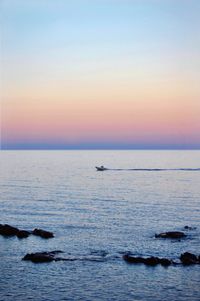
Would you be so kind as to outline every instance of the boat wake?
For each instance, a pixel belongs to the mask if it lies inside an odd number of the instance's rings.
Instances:
[[[200,171],[200,168],[136,168],[126,169],[122,169],[116,168],[118,169],[112,169],[108,168],[105,170],[112,171],[153,171],[151,172],[162,171],[160,172],[165,171]]]

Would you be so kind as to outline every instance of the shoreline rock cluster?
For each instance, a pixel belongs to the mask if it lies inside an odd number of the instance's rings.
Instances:
[[[167,258],[161,258],[153,256],[148,257],[134,256],[129,252],[124,254],[122,258],[128,263],[133,264],[144,264],[148,266],[153,266],[160,265],[165,266],[181,264],[184,265],[189,265],[200,264],[200,255],[196,255],[189,252],[185,252],[179,256],[179,263]],[[32,231],[22,230],[7,224],[0,224],[0,235],[5,237],[16,236],[19,238],[25,238],[30,235],[34,235],[46,239],[55,237],[53,233],[45,230],[36,228]],[[72,261],[77,259],[73,258],[69,258],[59,257],[56,255],[63,252],[59,250],[54,250],[56,251],[29,253],[27,254],[21,259],[27,261],[31,261],[35,263],[39,263],[57,261],[63,260],[68,261]],[[181,240],[179,239],[184,238],[187,236],[184,232],[178,231],[167,231],[169,232],[164,232],[157,234],[155,234],[155,238],[164,238],[176,239]],[[186,230],[193,230],[197,228],[186,226],[183,228]]]
[[[135,264],[142,263],[148,266],[154,266],[159,264],[163,266],[176,265],[180,264],[185,265],[187,265],[200,264],[200,255],[198,256],[188,252],[184,252],[186,253],[181,254],[179,258],[180,262],[176,262],[170,259],[166,258],[160,258],[152,256],[150,257],[138,257],[127,254],[123,255],[123,259],[127,262],[131,264]]]
[[[136,257],[128,254],[124,254],[126,255],[123,255],[123,259],[127,262],[129,263],[133,263],[137,264],[138,263],[142,263],[146,265],[154,266],[158,264],[160,264],[164,266],[168,266],[173,263],[172,262],[172,261],[166,258],[160,258],[152,256],[150,257],[144,258],[146,257]]]
[[[152,256],[150,257],[138,257],[134,256],[129,253],[123,255],[123,259],[127,262],[131,264],[135,264],[142,263],[146,265],[153,266],[154,266],[159,264],[164,266],[168,266],[172,264],[180,264],[185,265],[200,264],[200,255],[198,256],[195,255],[189,252],[184,252],[186,253],[181,254],[179,258],[180,262],[176,262],[170,259],[166,258],[161,258]],[[157,234],[155,234],[155,238],[168,239],[176,239],[180,241],[181,238],[186,238],[187,236],[184,232],[180,231],[167,231],[169,232],[164,232]],[[184,230],[193,230],[197,229],[194,227],[186,226],[185,225]]]
[[[0,224],[0,235],[5,236],[16,236],[19,238],[26,238],[31,235],[31,234],[37,236],[41,236],[39,237],[46,239],[55,237],[53,236],[55,235],[51,232],[40,229],[35,228],[33,231],[22,230],[15,227],[11,226],[7,224]]]
[[[167,258],[161,258],[153,256],[150,257],[146,257],[134,256],[128,253],[123,255],[123,259],[129,264],[143,264],[147,266],[154,266],[159,265],[167,267],[171,265],[189,265],[200,264],[200,255],[198,256],[188,252],[184,252],[186,253],[181,254],[178,262]],[[30,261],[34,263],[42,263],[56,261],[66,261],[85,260],[100,261],[106,258],[103,256],[78,256],[57,257],[59,256],[57,255],[64,252],[56,249],[55,251],[30,253],[28,253],[21,259],[25,261]]]

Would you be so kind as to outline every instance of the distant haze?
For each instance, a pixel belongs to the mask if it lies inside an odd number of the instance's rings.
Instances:
[[[1,18],[1,50],[1,149],[154,149],[200,149],[200,16],[200,1],[190,0],[134,0],[76,0],[72,1],[54,0],[2,0],[0,4]]]

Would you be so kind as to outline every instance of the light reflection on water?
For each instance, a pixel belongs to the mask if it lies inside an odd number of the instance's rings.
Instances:
[[[0,155],[1,177],[0,189],[1,223],[7,223],[25,229],[39,227],[55,232],[55,238],[46,241],[34,236],[21,240],[15,237],[9,238],[0,237],[0,252],[1,264],[0,277],[1,281],[0,300],[32,300],[36,301],[47,300],[152,300],[199,300],[200,296],[199,288],[200,266],[185,267],[173,266],[166,268],[127,265],[121,258],[123,252],[130,251],[137,255],[152,255],[176,258],[183,252],[189,251],[199,255],[200,237],[200,171],[188,170],[170,170],[154,171],[114,170],[96,173],[94,166],[103,164],[111,169],[173,169],[188,168],[195,169],[200,167],[200,151],[194,151],[7,151],[2,151]],[[66,254],[76,256],[89,256],[94,253],[105,252],[109,255],[101,262],[82,260],[44,264],[35,264],[20,260],[28,252],[55,250],[63,250]],[[173,242],[164,240],[156,240],[153,234],[167,230],[182,230],[185,225],[196,226],[197,230],[188,232],[188,239]]]

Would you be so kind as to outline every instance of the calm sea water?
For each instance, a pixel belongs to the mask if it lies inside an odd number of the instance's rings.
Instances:
[[[55,232],[55,238],[46,240],[34,236],[21,240],[16,237],[8,238],[0,237],[0,301],[23,301],[27,300],[42,301],[82,300],[87,301],[109,300],[131,301],[136,300],[169,301],[190,300],[195,301],[200,299],[200,266],[170,266],[166,268],[161,266],[149,267],[142,265],[129,265],[122,260],[122,253],[129,251],[136,255],[154,255],[176,259],[182,252],[189,251],[199,255],[200,245],[200,169],[200,151],[0,151],[0,198],[1,222],[29,230],[38,227]],[[76,258],[76,261],[62,261],[50,263],[37,264],[20,260],[28,252],[59,250],[66,252],[62,255]],[[164,231],[181,230],[186,225],[198,228],[188,232],[188,239],[177,241],[155,239],[153,234]],[[103,172],[97,172],[94,167],[101,164],[113,169]],[[160,168],[164,170],[148,170]],[[129,169],[145,169],[143,170],[127,170]],[[186,167],[190,170],[180,170]]]

